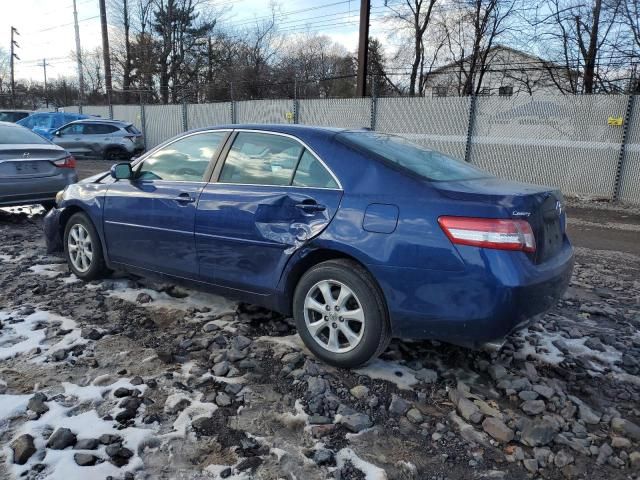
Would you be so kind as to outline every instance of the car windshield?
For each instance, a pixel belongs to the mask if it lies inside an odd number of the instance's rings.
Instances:
[[[0,144],[48,144],[49,142],[37,134],[23,127],[0,126]]]
[[[437,151],[428,149],[413,143],[402,137],[375,132],[363,131],[346,131],[338,134],[337,138],[346,144],[374,155],[400,166],[426,179],[433,181],[457,181],[491,177],[489,173]]]

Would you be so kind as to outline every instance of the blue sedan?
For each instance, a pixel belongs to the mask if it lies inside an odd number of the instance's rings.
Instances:
[[[561,192],[551,188],[501,180],[484,171],[398,137],[366,130],[345,130],[287,125],[232,125],[189,132],[160,145],[134,162],[115,164],[109,172],[67,187],[44,222],[49,251],[63,250],[72,273],[89,281],[115,268],[141,275],[162,276],[292,315],[306,347],[325,362],[342,367],[359,366],[383,352],[392,337],[434,339],[474,347],[499,339],[552,307],[566,290],[573,267],[573,251],[565,232],[565,213]]]

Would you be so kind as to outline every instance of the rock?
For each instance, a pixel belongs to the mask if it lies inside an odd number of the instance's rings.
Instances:
[[[27,405],[28,409],[40,415],[46,413],[50,408],[43,402],[47,401],[47,396],[39,391],[30,399]]]
[[[202,436],[212,436],[218,434],[218,425],[214,418],[208,417],[199,417],[192,422],[192,427],[194,431],[198,434]]]
[[[533,386],[533,391],[534,391],[548,400],[552,398],[554,394],[554,390],[547,386],[538,384]]]
[[[521,442],[531,447],[543,446],[548,444],[553,440],[556,433],[556,426],[547,420],[533,420],[525,419],[525,421],[521,433]]]
[[[211,332],[219,330],[221,328],[213,321],[206,323],[202,328],[205,333],[211,333]]]
[[[640,451],[635,451],[630,454],[629,455],[629,461],[632,468],[636,469],[640,469]]]
[[[109,456],[113,464],[119,467],[126,465],[131,457],[133,456],[133,452],[127,448],[123,447],[119,444],[115,444],[107,447],[106,452]]]
[[[352,432],[357,433],[367,428],[370,428],[373,424],[369,416],[365,414],[356,412],[351,414],[341,415],[339,423],[343,424],[348,430]]]
[[[122,441],[121,437],[117,435],[111,434],[104,434],[99,437],[99,442],[104,445],[109,445],[120,442]]]
[[[281,363],[291,365],[295,368],[296,367],[301,364],[304,359],[304,355],[300,352],[294,351],[296,352],[291,352],[284,355],[281,359]]]
[[[80,439],[82,440],[78,440],[74,447],[74,449],[79,450],[93,450],[97,449],[100,443],[98,439]]]
[[[240,383],[227,383],[225,387],[224,391],[229,394],[232,395],[237,395],[244,387],[244,385]]]
[[[35,452],[34,438],[28,434],[23,434],[17,438],[11,443],[11,447],[13,451],[13,461],[15,464],[24,465]]]
[[[216,396],[216,398],[215,402],[218,406],[225,407],[232,405],[232,401],[228,394],[227,394],[223,392],[219,392]]]
[[[609,444],[605,443],[600,446],[598,455],[596,460],[596,464],[599,465],[604,465],[612,454],[613,454],[613,451]]]
[[[237,470],[241,472],[245,470],[249,470],[254,471],[262,462],[262,458],[255,456],[253,457],[245,458],[236,466]]]
[[[245,336],[241,335],[236,335],[231,341],[231,345],[238,350],[243,350],[247,348],[252,342],[252,340]]]
[[[96,341],[100,339],[103,335],[96,329],[94,328],[85,327],[81,329],[81,337],[84,338]]]
[[[518,395],[521,400],[526,401],[531,400],[535,400],[539,397],[538,393],[532,390],[524,390],[520,392],[519,391]]]
[[[631,447],[631,441],[625,437],[613,436],[611,440],[611,446],[614,448],[622,449],[626,449]]]
[[[74,455],[74,459],[77,465],[82,466],[92,466],[96,464],[98,457],[94,455],[90,454],[81,453],[77,453]]]
[[[392,394],[392,399],[389,406],[389,411],[392,415],[401,416],[405,414],[409,409],[411,405],[405,400],[401,397],[395,394]]]
[[[334,455],[331,451],[327,449],[322,448],[315,451],[312,458],[314,462],[318,465],[335,465]]]
[[[538,463],[538,466],[543,468],[546,467],[551,453],[551,450],[547,448],[541,448],[537,447],[533,449],[534,456]]]
[[[514,431],[507,426],[504,422],[496,418],[487,417],[483,422],[482,426],[485,432],[487,433],[496,440],[503,443],[507,443],[514,439]]]
[[[120,423],[124,423],[132,419],[136,416],[137,413],[137,409],[133,409],[129,408],[130,409],[125,409],[121,411],[115,416],[115,420]]]
[[[231,467],[225,467],[219,474],[222,479],[230,477],[232,473],[232,471]]]
[[[636,441],[640,441],[640,427],[634,423],[624,419],[618,417],[611,420],[611,428],[616,432],[626,437],[628,437]]]
[[[579,411],[579,418],[588,424],[594,425],[600,423],[601,415],[593,411],[590,407],[583,403],[579,405],[578,409]]]
[[[406,416],[409,420],[410,421],[415,424],[419,424],[423,422],[424,418],[420,411],[419,410],[415,408],[411,408],[406,414]]]
[[[329,385],[327,381],[320,377],[309,377],[307,380],[307,392],[310,397],[315,397],[324,394],[327,389]]]
[[[544,400],[527,400],[521,404],[521,409],[526,413],[530,415],[536,415],[543,412],[546,407]]]
[[[214,365],[213,369],[212,370],[214,375],[217,376],[226,376],[230,369],[230,365],[228,361],[223,361]]]
[[[452,411],[449,415],[449,420],[459,429],[461,437],[470,442],[479,444],[486,447],[490,447],[490,442],[489,438],[485,433],[478,431],[472,426],[467,423],[460,417],[456,413]]]
[[[362,399],[366,397],[369,393],[369,388],[363,385],[358,385],[350,389],[350,392],[352,396],[358,399]]]
[[[121,398],[131,396],[133,392],[131,389],[128,389],[123,387],[119,387],[113,392],[113,396],[116,398]]]
[[[488,371],[489,375],[494,379],[492,380],[498,381],[500,380],[506,376],[508,372],[507,372],[506,368],[501,365],[494,365],[496,364],[489,366]]]
[[[143,379],[139,376],[136,376],[132,378],[130,382],[132,385],[136,386],[140,385],[144,383]]]
[[[152,297],[147,293],[142,292],[138,294],[136,298],[136,302],[142,304],[150,303],[152,301]]]
[[[51,354],[51,358],[55,361],[63,361],[67,356],[68,352],[63,349],[61,349],[56,351]]]
[[[528,472],[532,473],[536,473],[538,470],[538,461],[534,458],[530,459],[524,459],[523,461],[523,465]]]
[[[70,430],[66,428],[58,428],[49,438],[46,445],[48,449],[49,448],[56,450],[62,450],[68,447],[76,444],[77,438],[75,434]]]
[[[427,384],[432,384],[437,382],[438,378],[438,374],[435,370],[423,368],[416,372],[414,376],[419,380]]]
[[[463,418],[474,423],[478,423],[482,421],[483,415],[478,408],[473,402],[466,398],[463,397],[459,399],[457,406],[458,411]]]
[[[563,449],[555,455],[554,463],[556,467],[561,469],[570,464],[574,462],[574,457],[570,453]]]

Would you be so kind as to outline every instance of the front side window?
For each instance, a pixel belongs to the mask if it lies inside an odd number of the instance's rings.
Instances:
[[[68,125],[60,129],[60,132],[64,135],[79,135],[83,134],[83,131],[85,127],[83,124],[71,124],[73,125]]]
[[[290,185],[296,166],[304,148],[301,144],[293,139],[283,136],[264,133],[246,132],[239,132],[226,158],[218,182],[240,184],[281,185]]]
[[[428,180],[437,181],[458,181],[491,177],[489,173],[472,166],[467,163],[452,158],[440,152],[417,145],[402,137],[375,132],[359,131],[348,131],[337,134],[336,138],[347,145],[401,167]]]
[[[178,140],[158,150],[144,160],[138,171],[137,178],[141,180],[193,181],[203,181],[205,173],[216,151],[228,132],[206,132],[189,136]]]
[[[312,155],[309,151],[305,150],[301,158],[294,177],[292,185],[296,186],[322,188],[331,188],[335,189],[339,188],[336,182],[329,172],[319,160]]]

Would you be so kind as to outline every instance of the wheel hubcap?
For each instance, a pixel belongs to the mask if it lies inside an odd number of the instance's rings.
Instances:
[[[324,280],[317,283],[310,289],[305,298],[304,311],[304,318],[307,329],[315,341],[323,348],[333,353],[345,353],[355,348],[362,339],[365,327],[365,318],[361,304],[353,291],[343,283],[333,280]]]
[[[67,242],[69,257],[72,264],[77,270],[84,273],[90,269],[93,255],[93,251],[91,239],[89,234],[85,227],[80,224],[75,224],[70,229]]]

